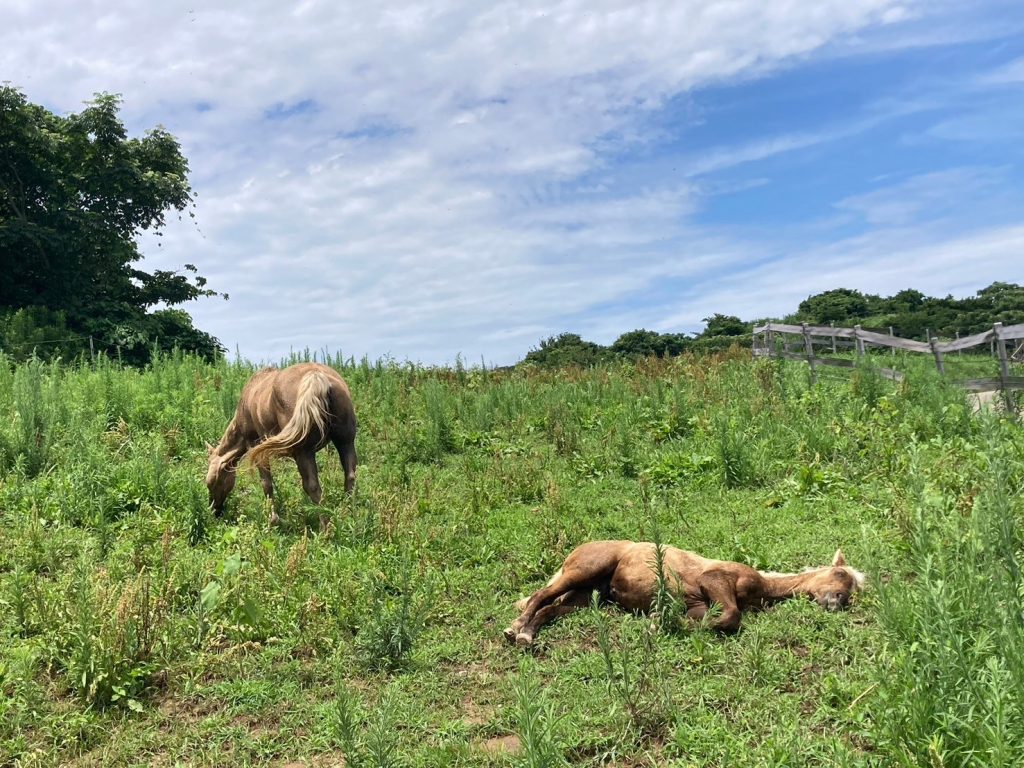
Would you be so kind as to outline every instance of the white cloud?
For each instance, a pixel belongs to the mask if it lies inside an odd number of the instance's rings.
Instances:
[[[739,315],[745,318],[778,317],[793,312],[799,302],[811,295],[837,287],[844,287],[881,295],[891,295],[904,288],[915,288],[929,295],[970,296],[996,279],[1021,281],[1024,277],[1024,268],[1007,269],[1008,265],[1018,264],[1024,248],[1024,226],[1003,226],[983,229],[952,238],[943,232],[932,233],[915,229],[882,229],[870,234],[788,254],[785,270],[770,261],[725,274],[679,297],[686,310],[663,316],[658,326],[700,328],[700,320],[714,312]]]
[[[199,223],[172,223],[160,247],[145,239],[148,263],[163,266],[191,262],[233,299],[189,306],[196,322],[248,356],[267,359],[306,346],[430,361],[452,360],[456,353],[508,363],[540,337],[582,317],[596,335],[623,331],[627,321],[650,325],[654,310],[610,308],[676,278],[697,279],[764,252],[693,224],[696,188],[688,183],[648,188],[619,185],[609,167],[614,151],[644,143],[644,116],[687,90],[760,75],[922,12],[924,5],[896,0],[822,0],[812,4],[730,0],[432,2],[344,3],[308,0],[296,5],[278,2],[137,4],[118,0],[45,0],[7,4],[0,39],[0,70],[33,99],[59,110],[73,110],[96,90],[119,91],[133,131],[162,123],[180,138],[193,170]],[[810,131],[711,152],[690,173],[702,173],[829,139],[832,134]]]

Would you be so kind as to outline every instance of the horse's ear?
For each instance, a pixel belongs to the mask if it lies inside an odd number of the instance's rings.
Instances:
[[[837,549],[832,562],[832,567],[840,567],[846,565],[846,561],[841,549]]]
[[[204,441],[207,451],[208,456],[213,454],[214,450],[215,450],[215,446],[208,442],[209,441]]]

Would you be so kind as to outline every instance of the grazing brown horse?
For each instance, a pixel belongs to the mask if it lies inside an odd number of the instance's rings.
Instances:
[[[259,472],[265,496],[272,501],[274,490],[269,461],[275,456],[291,456],[296,462],[304,491],[313,503],[320,505],[322,494],[314,455],[330,441],[337,448],[345,475],[345,491],[352,492],[356,475],[355,439],[357,423],[349,390],[341,376],[329,367],[314,363],[301,363],[284,369],[266,368],[254,374],[244,387],[235,414],[218,445],[209,447],[209,465],[206,479],[211,507],[219,514],[234,486],[237,466],[246,453]],[[272,506],[270,524],[276,525],[280,519]]]
[[[865,576],[846,565],[842,552],[837,550],[831,565],[793,574],[762,572],[740,563],[708,559],[691,552],[663,545],[664,574],[669,592],[685,605],[687,617],[698,622],[703,618],[713,603],[721,607],[721,612],[711,625],[718,630],[732,633],[740,627],[742,610],[761,607],[798,595],[808,596],[830,611],[846,608],[853,592],[863,588]],[[631,611],[648,612],[658,588],[656,573],[656,547],[653,543],[625,541],[595,541],[583,544],[573,551],[545,587],[516,604],[523,612],[503,633],[508,640],[522,647],[531,645],[539,628],[550,621],[589,604],[592,592],[598,590],[602,598]]]

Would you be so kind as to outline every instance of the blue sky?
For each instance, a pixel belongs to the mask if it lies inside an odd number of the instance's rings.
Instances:
[[[631,328],[695,332],[714,311],[751,318],[785,314],[810,293],[840,286],[886,294],[911,286],[932,294],[968,295],[995,280],[1024,281],[1024,3],[999,1],[819,0],[812,4],[755,0],[502,2],[271,3],[166,3],[148,8],[118,0],[67,2],[12,0],[0,25],[0,75],[55,111],[74,111],[97,90],[122,93],[125,119],[134,133],[161,123],[179,138],[192,168],[197,220],[172,221],[160,243],[144,236],[145,266],[167,268],[193,262],[231,301],[204,300],[188,307],[199,325],[248,358],[270,360],[305,347],[435,363],[463,359],[501,364],[518,360],[540,339],[568,329],[605,344]]]

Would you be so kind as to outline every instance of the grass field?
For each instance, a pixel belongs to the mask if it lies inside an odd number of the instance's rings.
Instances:
[[[64,367],[32,362],[0,368],[0,765],[588,766],[1012,766],[1024,756],[1024,433],[1019,422],[998,414],[972,414],[963,394],[938,378],[929,359],[906,360],[907,380],[894,386],[868,368],[828,373],[812,388],[802,364],[758,361],[738,350],[722,355],[557,372],[425,369],[394,364],[336,364],[351,386],[360,421],[358,493],[347,500],[336,454],[319,454],[329,530],[317,530],[318,511],[305,503],[293,465],[275,471],[283,525],[271,532],[256,473],[244,469],[224,517],[215,520],[206,508],[204,441],[218,440],[251,367],[174,356],[139,372],[109,363]],[[515,615],[513,601],[541,586],[575,545],[590,538],[654,538],[704,554],[780,571],[827,563],[838,546],[872,583],[848,612],[832,615],[801,599],[747,617],[735,637],[683,625],[666,627],[613,610],[584,610],[544,629],[531,653],[507,646],[500,632]]]

